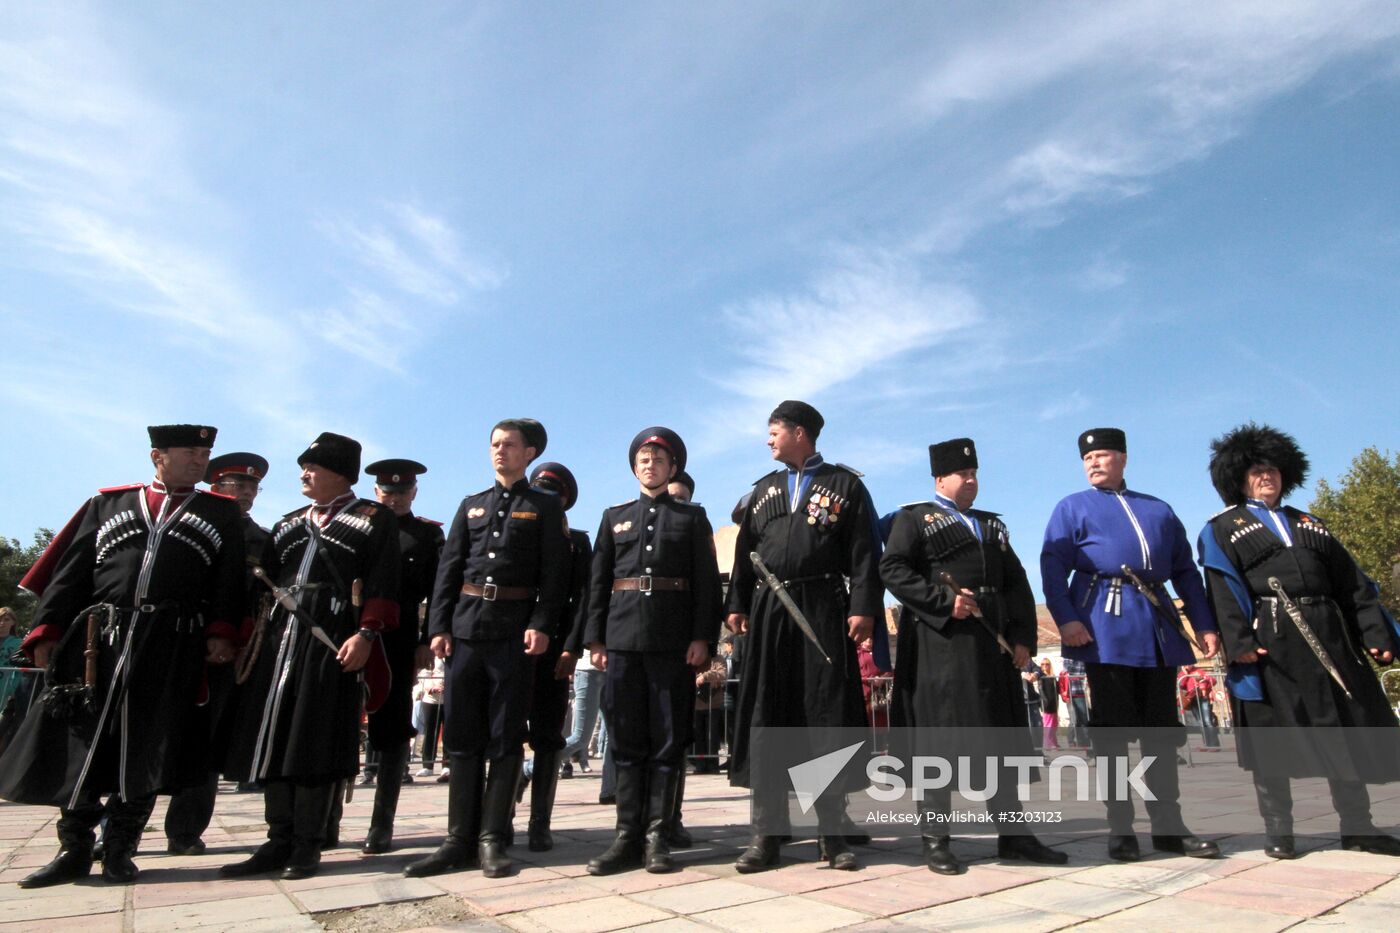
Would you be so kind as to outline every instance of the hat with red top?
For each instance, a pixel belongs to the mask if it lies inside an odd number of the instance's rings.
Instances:
[[[269,465],[266,459],[256,454],[248,452],[233,452],[211,459],[206,470],[205,482],[211,485],[218,483],[223,478],[229,476],[249,477],[259,481],[267,475]]]

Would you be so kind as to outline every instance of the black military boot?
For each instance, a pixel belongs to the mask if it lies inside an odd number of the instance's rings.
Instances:
[[[834,870],[853,871],[860,867],[856,855],[850,850],[843,828],[847,822],[845,813],[846,799],[844,795],[834,795],[828,794],[818,798],[816,805],[819,823],[819,857],[827,862]]]
[[[106,842],[104,849],[102,876],[105,882],[116,884],[129,884],[135,881],[139,871],[133,860],[155,801],[153,796],[139,800],[114,802],[109,808]]]
[[[293,848],[281,876],[282,880],[297,880],[314,876],[318,870],[329,818],[336,801],[341,800],[341,785],[338,781],[326,784],[294,787]]]
[[[682,819],[682,809],[685,790],[686,776],[686,769],[682,768],[677,772],[671,820],[667,829],[667,835],[666,840],[672,849],[687,849],[693,846],[693,837],[683,824]]]
[[[344,797],[347,786],[353,786],[353,780],[343,780],[335,783],[320,846],[322,851],[337,848],[340,844],[340,830],[344,805]]]
[[[648,782],[645,842],[645,870],[649,873],[669,873],[674,867],[668,840],[676,799],[676,786],[678,778],[676,771],[664,772],[654,768],[650,773]],[[683,761],[679,766],[683,774],[684,766]]]
[[[639,768],[616,766],[617,823],[615,840],[606,851],[587,862],[587,872],[592,875],[606,875],[641,866],[644,856],[644,775]]]
[[[532,774],[529,778],[530,786],[530,813],[527,832],[528,836],[528,847],[530,851],[548,851],[554,847],[550,828],[558,778],[558,751],[543,751],[535,754]]]
[[[1023,859],[1038,864],[1063,865],[1069,862],[1068,854],[1045,845],[1032,834],[1022,834],[1020,835],[998,835],[998,858],[1005,860]]]
[[[403,871],[406,877],[425,877],[476,866],[482,819],[482,791],[484,780],[484,759],[480,756],[452,755],[449,769],[448,826],[447,837],[436,851],[424,858],[409,864]]]
[[[82,810],[77,812],[63,810],[57,825],[57,834],[61,849],[50,862],[19,881],[19,887],[27,889],[45,887],[75,881],[89,875],[93,864],[92,851],[96,836],[94,829],[97,815],[90,821]],[[100,813],[100,804],[96,811]]]
[[[778,866],[780,858],[780,837],[769,835],[754,835],[751,840],[749,847],[739,856],[735,863],[736,872],[744,874],[760,872]]]
[[[1297,855],[1293,831],[1291,785],[1288,777],[1265,776],[1256,770],[1253,776],[1259,810],[1264,823],[1267,840],[1264,851],[1269,857],[1288,860],[1295,859]]]
[[[951,836],[925,834],[922,838],[925,862],[930,871],[945,875],[959,875],[966,871],[965,866],[951,850]]]
[[[293,786],[287,781],[269,781],[263,785],[265,820],[268,825],[268,840],[257,849],[251,857],[241,862],[225,865],[220,868],[219,874],[224,877],[238,877],[263,873],[282,869],[287,865],[293,846],[294,794]]]
[[[1361,782],[1343,781],[1329,778],[1328,782],[1334,806],[1340,817],[1341,843],[1342,849],[1392,856],[1400,856],[1400,840],[1381,832],[1373,823],[1370,807],[1369,793],[1365,784]]]
[[[506,852],[507,838],[511,828],[511,815],[515,788],[522,765],[522,755],[516,754],[492,760],[487,778],[482,808],[482,829],[479,839],[478,856],[483,874],[487,877],[496,878],[508,876],[512,870],[512,862]]]
[[[393,836],[393,826],[402,785],[401,775],[408,759],[409,745],[406,741],[400,746],[381,752],[380,763],[370,826],[361,853],[368,855],[379,854],[389,851]]]

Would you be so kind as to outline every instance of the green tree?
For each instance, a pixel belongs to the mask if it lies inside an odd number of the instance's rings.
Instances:
[[[40,528],[35,532],[32,546],[23,546],[17,539],[0,537],[0,607],[11,607],[20,619],[19,632],[27,631],[31,622],[37,601],[31,594],[19,589],[19,581],[40,556],[54,536],[54,532],[47,528]]]

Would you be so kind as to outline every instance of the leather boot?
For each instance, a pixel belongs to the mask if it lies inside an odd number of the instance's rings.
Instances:
[[[1334,805],[1340,819],[1342,849],[1391,856],[1400,856],[1400,841],[1380,831],[1373,823],[1370,807],[1369,793],[1364,783],[1329,779],[1328,783]]]
[[[605,875],[641,866],[644,854],[643,808],[645,804],[644,787],[644,776],[640,769],[632,766],[616,766],[617,823],[615,840],[605,852],[589,861],[586,871],[592,875]]]
[[[409,864],[404,871],[406,877],[425,877],[476,866],[477,848],[482,820],[482,791],[484,780],[484,760],[481,755],[469,756],[453,755],[449,770],[448,835],[438,849],[426,857]]]
[[[693,838],[682,822],[682,808],[685,789],[686,777],[686,770],[682,767],[677,773],[676,787],[674,797],[672,815],[667,831],[667,842],[671,848],[682,849],[687,849],[693,846]]]
[[[348,780],[335,783],[320,846],[322,850],[337,848],[340,843],[340,829],[343,813],[345,788],[352,783]]]
[[[318,870],[328,822],[335,800],[342,799],[340,782],[331,782],[326,784],[294,786],[293,848],[286,867],[281,874],[282,880],[296,880],[314,876]]]
[[[951,850],[951,838],[947,835],[924,835],[922,839],[925,862],[930,871],[945,875],[958,875],[966,872],[966,867]]]
[[[45,887],[74,881],[89,875],[92,865],[92,851],[96,836],[94,829],[95,819],[90,823],[81,812],[75,813],[64,809],[57,825],[57,834],[61,849],[50,862],[20,880],[18,887],[28,889]]]
[[[379,854],[389,851],[393,836],[393,826],[402,785],[401,774],[407,762],[410,745],[406,742],[401,745],[381,752],[380,763],[370,826],[361,853],[368,855]]]
[[[492,878],[505,877],[511,873],[512,861],[506,853],[507,837],[511,828],[511,815],[515,788],[522,764],[522,756],[518,754],[500,757],[491,761],[484,794],[478,855],[483,875]]]
[[[650,771],[648,782],[645,845],[645,870],[649,873],[667,873],[673,870],[674,864],[669,847],[668,838],[676,800],[676,786],[678,779],[676,771],[663,772],[657,768]],[[678,766],[684,771],[683,763]]]
[[[530,813],[527,832],[528,836],[528,847],[530,851],[548,851],[554,847],[550,827],[558,780],[558,751],[536,752],[532,773],[528,779],[530,783]]]
[[[110,806],[103,860],[102,876],[105,882],[116,884],[128,884],[135,881],[138,871],[133,859],[156,799],[153,796],[135,801],[116,801]]]
[[[1292,802],[1290,781],[1288,777],[1265,776],[1256,771],[1252,776],[1260,813],[1263,820],[1267,839],[1264,853],[1271,858],[1290,860],[1297,857],[1295,840],[1293,835]]]
[[[1039,864],[1062,865],[1069,861],[1068,854],[1049,847],[1040,842],[1033,834],[998,836],[998,859],[1022,859]]]
[[[846,796],[827,793],[816,800],[819,830],[819,857],[835,869],[846,871],[858,870],[859,866],[856,856],[850,849],[844,833],[844,827],[848,822],[845,811]]]
[[[292,852],[294,811],[293,786],[287,781],[269,781],[263,787],[265,818],[268,825],[268,840],[247,859],[242,862],[225,865],[220,868],[219,874],[224,877],[239,877],[279,870],[286,866]]]

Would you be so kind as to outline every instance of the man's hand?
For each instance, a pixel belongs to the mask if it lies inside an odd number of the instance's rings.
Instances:
[[[36,668],[47,668],[50,660],[55,643],[54,641],[40,641],[33,646],[32,651],[33,663]]]
[[[446,634],[440,634],[433,636],[430,645],[430,650],[435,657],[439,659],[445,659],[452,654],[452,640],[450,635]]]
[[[1030,660],[1030,652],[1027,646],[1017,644],[1013,646],[1013,653],[1012,658],[1014,664],[1018,670],[1023,670]]]
[[[235,655],[235,649],[233,643],[230,639],[219,637],[213,637],[206,640],[206,662],[213,664],[223,664],[231,662]]]
[[[951,615],[956,619],[963,619],[976,614],[980,611],[975,599],[975,595],[972,590],[964,588],[956,594]]]
[[[1079,647],[1088,644],[1094,640],[1085,625],[1079,621],[1072,621],[1060,627],[1061,640],[1063,644],[1072,647]]]
[[[524,634],[525,655],[536,656],[544,653],[547,649],[550,641],[548,634],[537,630],[527,629]]]
[[[577,657],[569,651],[563,651],[557,661],[554,670],[554,679],[559,680],[566,680],[572,678],[577,664]]]
[[[874,625],[874,616],[849,616],[848,621],[848,635],[857,644],[872,636]]]
[[[1204,653],[1203,657],[1206,659],[1214,658],[1220,652],[1221,646],[1221,640],[1218,632],[1203,632],[1200,636],[1203,643]]]
[[[1372,657],[1378,662],[1382,664],[1389,664],[1393,659],[1392,651],[1375,648],[1370,648],[1369,651]]]
[[[415,650],[415,657],[414,661],[415,671],[415,677],[414,682],[417,683],[417,671],[425,669],[431,670],[433,666],[434,654],[432,648],[428,645],[418,645]]]
[[[726,625],[734,635],[740,635],[745,634],[748,630],[748,615],[740,613],[732,613],[727,616]]]
[[[590,646],[590,657],[594,668],[600,671],[606,671],[607,667],[607,654],[605,645],[599,643]]]
[[[699,669],[708,665],[709,659],[708,643],[703,640],[694,640],[689,644],[686,655],[686,663],[694,669]]]
[[[357,633],[346,640],[339,649],[336,656],[345,672],[350,673],[358,671],[364,667],[369,658],[371,649],[370,642]]]
[[[1257,648],[1250,650],[1244,651],[1235,658],[1233,663],[1255,663],[1262,657],[1268,654],[1267,650],[1262,648]]]

